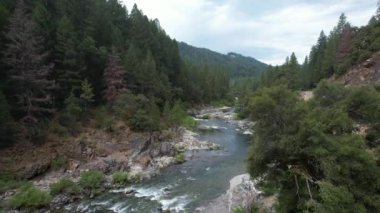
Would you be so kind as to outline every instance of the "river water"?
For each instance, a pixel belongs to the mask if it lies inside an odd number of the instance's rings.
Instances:
[[[84,201],[78,206],[77,211],[83,212],[158,212],[162,209],[174,212],[192,212],[198,207],[208,203],[226,192],[229,187],[229,180],[235,176],[246,173],[245,162],[250,139],[249,135],[244,135],[238,128],[236,124],[220,119],[211,119],[209,120],[201,120],[200,124],[211,126],[218,127],[218,130],[212,131],[198,131],[200,139],[216,143],[222,145],[225,149],[216,151],[190,151],[186,152],[186,162],[182,164],[172,166],[163,170],[160,175],[153,178],[140,184],[133,185],[125,189],[115,190],[102,195],[94,199]],[[135,193],[128,195],[124,192],[134,189]]]

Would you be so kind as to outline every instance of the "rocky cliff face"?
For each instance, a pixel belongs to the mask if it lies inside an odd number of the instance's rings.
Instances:
[[[380,52],[376,52],[372,57],[361,64],[358,65],[351,68],[344,74],[340,76],[333,76],[331,79],[342,83],[346,85],[380,85]]]

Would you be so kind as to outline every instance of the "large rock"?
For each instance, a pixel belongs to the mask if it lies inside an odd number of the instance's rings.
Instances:
[[[195,212],[202,213],[229,213],[234,212],[235,208],[242,207],[248,209],[253,203],[258,203],[271,212],[274,212],[271,208],[275,202],[269,202],[255,186],[255,181],[251,180],[249,174],[244,174],[235,177],[230,180],[230,186],[226,193],[221,196],[205,206],[197,208]]]
[[[43,174],[48,170],[50,166],[50,162],[36,162],[36,163],[28,165],[22,168],[18,173],[19,178],[24,179],[32,179],[38,176]]]

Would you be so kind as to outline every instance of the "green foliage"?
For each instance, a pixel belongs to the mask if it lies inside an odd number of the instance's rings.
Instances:
[[[350,209],[350,204],[354,203],[354,199],[352,195],[347,188],[348,187],[343,186],[337,187],[328,182],[322,182],[319,184],[321,193],[320,194],[322,201],[322,207],[324,211],[329,212],[344,212]],[[357,212],[362,212],[358,210],[360,209],[356,209]]]
[[[26,184],[26,182],[19,180],[12,174],[10,173],[3,173],[1,174],[0,175],[0,193],[6,192],[7,190],[16,189]]]
[[[322,81],[315,91],[315,101],[304,102],[297,98],[296,94],[283,86],[277,86],[258,90],[250,99],[248,107],[251,117],[257,123],[254,127],[255,139],[251,147],[248,162],[248,168],[251,176],[263,178],[263,182],[278,187],[279,211],[350,212],[353,208],[359,212],[378,211],[380,199],[377,195],[380,188],[380,171],[376,162],[377,158],[376,152],[369,152],[367,148],[376,147],[376,141],[371,134],[366,143],[372,146],[367,147],[364,138],[353,133],[353,123],[355,119],[361,119],[361,122],[369,123],[372,129],[377,129],[376,125],[372,124],[374,120],[364,112],[371,111],[376,116],[377,106],[372,105],[373,102],[377,103],[378,94],[372,88],[345,88],[340,85]]]
[[[49,204],[51,197],[47,192],[42,191],[39,189],[30,184],[31,185],[26,185],[20,188],[17,192],[9,201],[9,203],[10,207],[15,209],[22,208],[40,208],[45,206]]]
[[[81,88],[81,91],[80,98],[83,103],[84,111],[86,111],[88,106],[94,101],[94,95],[92,86],[88,81],[86,78],[83,82],[82,80]]]
[[[178,152],[175,158],[177,159],[175,160],[179,163],[182,163],[186,161],[184,152]]]
[[[127,122],[133,130],[137,131],[146,132],[150,132],[159,130],[160,124],[159,126],[160,120],[160,110],[153,100],[150,100],[143,95],[123,94],[119,98],[114,104],[112,109],[118,117]]]
[[[95,192],[101,188],[102,186],[103,181],[104,183],[105,178],[103,173],[99,171],[89,171],[85,172],[82,172],[80,177],[79,184],[79,185],[85,189],[89,189],[93,192]]]
[[[95,121],[96,128],[104,129],[109,132],[113,132],[114,130],[114,126],[116,122],[116,119],[113,114],[109,113],[109,112],[106,107],[100,107],[92,111],[93,116]]]
[[[50,194],[52,195],[56,195],[61,193],[72,194],[70,195],[82,193],[81,192],[82,190],[80,186],[78,186],[78,184],[67,178],[63,178],[57,182],[50,185]]]
[[[321,81],[318,85],[314,92],[315,98],[315,100],[319,102],[319,104],[323,107],[332,107],[339,103],[347,97],[348,93],[346,89],[345,89],[343,85],[326,81]]]
[[[54,170],[59,170],[65,168],[67,165],[67,159],[63,156],[59,156],[55,158],[54,158],[51,163],[51,168]]]
[[[186,128],[191,129],[196,128],[194,127],[198,126],[198,123],[193,117],[189,116],[186,116],[182,121],[182,125]]]
[[[120,186],[122,186],[128,183],[128,174],[127,172],[123,172],[119,171],[120,172],[116,172],[112,175],[113,181],[114,183]]]
[[[0,148],[1,148],[10,144],[15,140],[15,136],[17,132],[17,127],[15,122],[14,122],[13,118],[10,113],[10,108],[7,102],[6,98],[0,90]]]
[[[372,123],[380,122],[380,93],[374,89],[369,87],[361,87],[359,88],[354,88],[349,97],[347,101],[347,109],[351,117],[355,118],[355,119],[368,121]]]

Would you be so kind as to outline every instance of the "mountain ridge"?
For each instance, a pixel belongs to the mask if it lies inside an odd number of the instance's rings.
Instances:
[[[226,67],[230,72],[232,78],[257,76],[266,70],[270,66],[252,57],[247,56],[243,56],[242,54],[231,52],[224,54],[206,48],[196,47],[188,44],[184,42],[179,42],[178,44],[181,57],[184,59],[189,61],[194,64],[199,65],[222,66]]]

